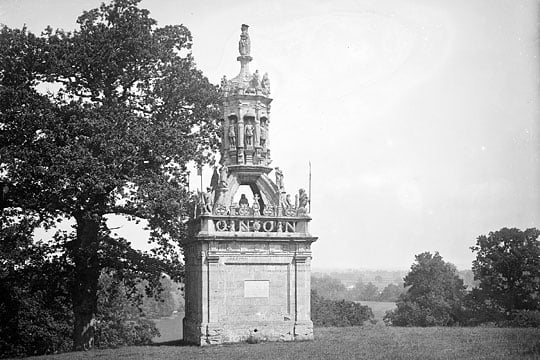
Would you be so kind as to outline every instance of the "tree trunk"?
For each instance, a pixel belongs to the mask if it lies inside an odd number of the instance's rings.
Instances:
[[[72,298],[74,317],[75,318],[73,336],[73,349],[77,351],[91,349],[94,345],[95,321],[95,316],[97,309],[97,290],[100,271],[98,256],[100,217],[92,214],[86,214],[76,218],[77,224],[76,239],[72,242],[71,254],[74,264],[74,277],[72,287]]]

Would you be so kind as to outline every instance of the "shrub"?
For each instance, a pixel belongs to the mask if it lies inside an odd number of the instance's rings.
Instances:
[[[540,327],[540,311],[528,310],[517,310],[509,314],[509,319],[500,324],[504,326],[517,327]]]
[[[363,325],[365,321],[369,321],[374,322],[374,316],[371,308],[352,301],[342,300],[332,300],[326,299],[318,295],[316,291],[311,291],[311,309],[312,320],[315,326],[335,326],[339,327],[346,326],[359,326]]]

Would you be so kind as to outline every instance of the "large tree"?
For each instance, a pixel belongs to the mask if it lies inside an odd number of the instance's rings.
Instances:
[[[476,258],[473,262],[473,269],[475,280],[479,281],[478,288],[474,290],[476,298],[484,301],[493,308],[499,308],[502,312],[510,313],[516,310],[540,310],[540,230],[533,228],[524,231],[514,228],[504,228],[498,231],[491,232],[487,235],[478,236],[476,245],[471,248],[476,254]]]
[[[186,233],[185,219],[189,216],[186,165],[189,161],[205,162],[217,143],[215,120],[219,98],[215,87],[196,69],[190,50],[192,38],[188,29],[181,25],[158,27],[147,11],[138,7],[138,0],[117,0],[81,14],[78,20],[78,29],[72,32],[48,29],[38,37],[25,29],[1,28],[0,35],[0,180],[2,184],[2,222],[32,217],[34,225],[49,227],[64,219],[72,219],[75,223],[73,232],[55,238],[70,267],[70,285],[74,317],[74,349],[87,349],[93,346],[98,280],[102,268],[107,267],[143,274],[150,267],[157,274],[163,270],[178,278],[182,270],[177,246]],[[151,230],[150,240],[158,245],[151,254],[142,254],[132,249],[127,241],[114,238],[107,227],[106,219],[109,214],[120,214],[132,219],[146,219]]]
[[[453,264],[444,261],[437,251],[433,254],[425,252],[415,256],[416,262],[411,266],[411,270],[404,279],[404,285],[407,289],[398,299],[396,309],[386,314],[385,321],[397,326],[445,326],[459,323],[463,308],[462,300],[466,294],[462,279],[458,275],[457,270]]]

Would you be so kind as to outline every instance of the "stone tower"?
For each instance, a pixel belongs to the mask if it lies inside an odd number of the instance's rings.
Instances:
[[[204,194],[200,212],[194,222],[193,235],[184,244],[186,272],[185,287],[185,315],[183,327],[184,341],[201,345],[248,341],[304,340],[313,338],[313,326],[310,316],[310,277],[311,245],[317,238],[310,235],[309,229],[308,200],[305,190],[301,189],[293,202],[285,191],[282,172],[275,167],[275,183],[269,176],[270,168],[270,85],[267,73],[261,77],[258,71],[250,73],[250,41],[247,25],[242,25],[239,45],[241,72],[232,80],[222,79],[221,90],[223,95],[221,169],[215,169],[210,186]],[[240,187],[250,190],[251,194],[238,194]]]

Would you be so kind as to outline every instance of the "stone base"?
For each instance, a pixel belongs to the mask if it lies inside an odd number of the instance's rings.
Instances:
[[[252,342],[283,341],[296,341],[313,340],[313,325],[311,321],[299,323],[295,323],[291,321],[281,322],[262,322],[244,323],[240,324],[236,323],[227,324],[209,323],[195,324],[184,318],[183,329],[184,341],[201,346],[214,345],[228,343]]]

